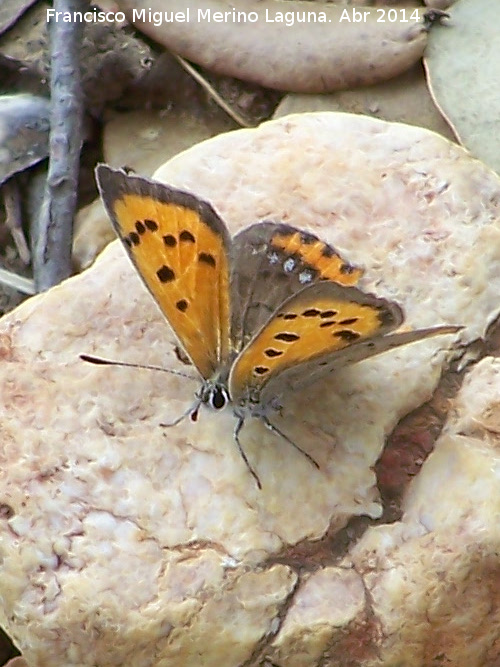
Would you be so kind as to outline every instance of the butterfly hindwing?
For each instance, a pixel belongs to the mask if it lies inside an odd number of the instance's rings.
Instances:
[[[252,337],[269,319],[278,305],[306,286],[322,280],[329,280],[344,285],[355,285],[362,274],[362,269],[349,263],[331,246],[312,234],[285,224],[269,222],[261,222],[244,229],[234,237],[231,250],[231,295],[232,304],[231,333],[234,349],[238,352],[249,342]]]
[[[283,395],[294,391],[320,380],[332,372],[344,367],[397,348],[439,335],[456,333],[461,327],[451,326],[440,326],[379,336],[367,339],[338,351],[314,358],[310,361],[288,369],[272,378],[265,386],[260,394],[260,401],[264,404],[270,403],[277,398]]]
[[[114,226],[138,272],[164,314],[184,349],[202,376],[207,380],[229,355],[229,256],[230,238],[226,226],[209,204],[186,192],[100,165],[96,169],[97,180],[103,201]]]

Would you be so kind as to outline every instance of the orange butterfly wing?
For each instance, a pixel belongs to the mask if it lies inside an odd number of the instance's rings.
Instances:
[[[403,322],[403,314],[401,308],[393,302],[367,294],[354,287],[346,287],[330,281],[323,281],[304,288],[281,305],[235,360],[229,378],[229,390],[233,401],[244,405],[251,402],[265,405],[282,394],[314,381],[340,367],[431,336],[455,332],[461,327],[445,326],[387,335]]]
[[[336,353],[345,348],[365,339],[388,332],[402,323],[402,313],[397,306],[362,292],[354,287],[345,287],[331,281],[324,281],[305,288],[284,302],[236,359],[230,374],[230,394],[235,401],[250,388],[260,390],[268,381],[287,370],[317,358]]]
[[[228,254],[230,239],[226,226],[209,204],[188,193],[99,164],[96,170],[97,180],[103,201],[113,224],[139,274],[169,322],[183,348],[204,379],[210,378],[229,354],[229,323],[230,319]]]
[[[306,286],[325,279],[344,285],[355,285],[363,274],[362,269],[345,260],[337,250],[313,234],[286,224],[264,221],[245,228],[233,238],[231,249],[231,268],[232,317],[231,336],[235,351],[240,352],[269,319],[279,305]]]

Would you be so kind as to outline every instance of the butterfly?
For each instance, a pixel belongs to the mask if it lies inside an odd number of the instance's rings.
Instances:
[[[272,415],[283,407],[286,396],[344,366],[432,336],[454,333],[462,327],[442,326],[390,334],[403,323],[403,311],[396,303],[364,292],[355,286],[363,274],[362,269],[347,262],[336,249],[313,234],[283,223],[266,221],[253,224],[231,237],[226,225],[211,205],[190,193],[100,164],[95,172],[100,194],[113,225],[137,271],[166,318],[188,358],[196,368],[202,380],[194,405],[171,426],[190,413],[193,419],[202,403],[216,411],[231,405],[235,418],[234,440],[248,469],[261,488],[259,477],[248,460],[240,441],[240,432],[248,417],[260,418],[270,430],[282,437],[303,453],[315,466],[319,465],[271,421]],[[95,358],[84,355],[87,360],[97,362]]]

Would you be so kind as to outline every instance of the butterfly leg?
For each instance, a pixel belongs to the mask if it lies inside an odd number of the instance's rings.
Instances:
[[[320,469],[318,462],[305,451],[301,448],[294,442],[284,433],[269,421],[267,417],[264,414],[261,418],[268,429],[274,433],[278,435],[291,445],[297,450],[305,456],[317,469]]]
[[[166,428],[175,426],[184,420],[187,416],[191,416],[192,422],[197,420],[198,411],[202,401],[198,401],[190,406],[188,410],[187,410],[174,420],[172,422],[164,423],[160,423],[160,427]]]
[[[235,427],[233,436],[236,444],[238,448],[239,452],[247,467],[247,468],[254,479],[260,491],[262,489],[262,485],[259,478],[257,474],[253,468],[250,464],[248,459],[241,445],[239,438],[239,434],[244,423],[244,418],[239,417]]]

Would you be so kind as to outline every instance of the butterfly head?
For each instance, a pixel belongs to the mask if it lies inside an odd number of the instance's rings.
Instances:
[[[206,406],[218,411],[226,407],[231,401],[228,389],[226,383],[219,378],[213,378],[205,381],[201,386],[196,395],[198,400]]]
[[[246,387],[244,392],[236,396],[234,401],[229,391],[228,372],[224,371],[218,373],[211,378],[204,381],[196,393],[196,397],[198,402],[216,411],[224,409],[227,405],[231,406],[234,413],[237,417],[260,417],[267,413],[269,408],[275,405],[267,406],[262,404],[261,399],[261,388],[250,385]]]

